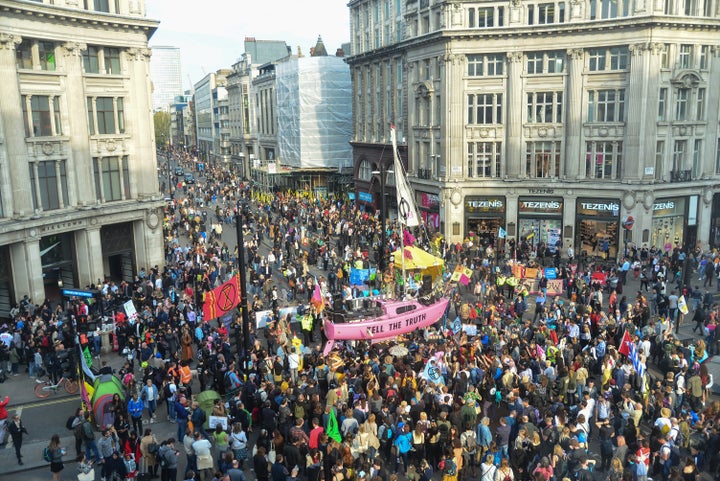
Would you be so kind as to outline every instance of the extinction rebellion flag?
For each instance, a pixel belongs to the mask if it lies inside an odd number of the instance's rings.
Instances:
[[[229,281],[214,289],[206,293],[205,297],[205,301],[203,305],[203,319],[206,321],[224,316],[238,305],[240,300],[239,277],[236,273]]]

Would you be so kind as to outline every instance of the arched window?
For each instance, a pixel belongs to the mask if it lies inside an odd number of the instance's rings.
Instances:
[[[370,181],[372,177],[372,169],[370,163],[366,160],[361,160],[358,171],[358,180],[366,181]]]

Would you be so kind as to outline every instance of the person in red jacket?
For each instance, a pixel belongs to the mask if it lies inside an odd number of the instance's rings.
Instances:
[[[9,402],[9,396],[6,396],[4,400],[0,404],[0,445],[6,444],[8,435],[7,428],[7,423],[8,413],[6,407]]]

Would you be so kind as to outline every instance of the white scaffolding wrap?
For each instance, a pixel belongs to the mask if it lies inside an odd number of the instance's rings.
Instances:
[[[352,94],[349,67],[341,57],[314,57],[292,58],[279,63],[276,67],[276,85],[278,113],[278,160],[282,165],[297,168],[327,168],[340,169],[352,166],[352,150],[350,144],[352,129]]]

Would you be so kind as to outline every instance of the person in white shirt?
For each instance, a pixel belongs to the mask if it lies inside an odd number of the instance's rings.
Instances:
[[[211,452],[212,445],[209,440],[203,438],[199,432],[195,432],[194,435],[195,440],[192,444],[192,449],[194,452],[196,457],[197,473],[201,479],[211,479],[212,475],[212,471],[214,464]]]
[[[288,361],[291,377],[294,383],[297,383],[298,379],[298,372],[300,361],[300,357],[297,351],[296,347],[293,346],[289,355],[288,356]]]

